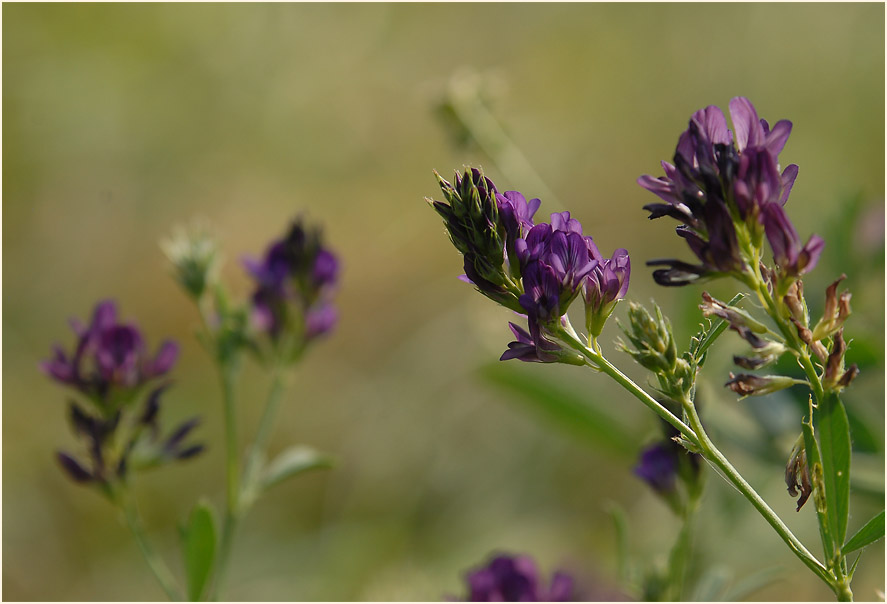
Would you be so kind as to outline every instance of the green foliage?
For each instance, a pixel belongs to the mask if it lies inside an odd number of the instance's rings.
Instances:
[[[598,446],[622,457],[629,458],[637,453],[636,439],[620,424],[602,410],[593,397],[577,395],[543,374],[531,373],[525,369],[498,363],[485,365],[480,372],[484,380],[513,395],[511,400],[523,403],[555,425],[590,444]]]
[[[332,458],[305,445],[296,445],[285,450],[281,453],[269,464],[265,467],[260,480],[260,487],[264,491],[294,476],[313,469],[328,468],[333,466]]]
[[[192,510],[187,524],[181,528],[181,543],[185,567],[188,589],[188,597],[190,601],[198,601],[204,596],[216,553],[217,537],[213,510],[209,502],[201,501],[196,504]]]
[[[843,543],[846,533],[849,513],[850,469],[851,447],[848,419],[842,402],[836,393],[827,393],[820,405],[818,412],[820,444],[826,500],[829,520],[835,544]]]
[[[841,550],[844,555],[867,546],[876,541],[884,537],[885,531],[885,512],[881,511],[867,523],[852,537],[847,542]]]

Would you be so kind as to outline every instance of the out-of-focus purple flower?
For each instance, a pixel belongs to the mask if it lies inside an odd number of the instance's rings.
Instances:
[[[642,451],[638,464],[634,467],[634,474],[642,479],[652,488],[660,494],[670,493],[675,490],[679,467],[679,451],[673,442],[657,443],[648,447]]]
[[[126,398],[147,382],[168,372],[176,362],[179,350],[178,345],[170,340],[164,341],[154,356],[149,355],[141,333],[136,325],[118,323],[116,306],[113,301],[105,300],[96,305],[90,325],[85,327],[77,321],[70,322],[78,338],[73,354],[67,355],[59,345],[54,348],[54,356],[40,365],[44,372],[57,381],[76,389],[103,406],[109,405],[112,398]]]
[[[559,602],[571,601],[575,598],[573,578],[559,571],[553,576],[550,587],[546,588],[541,580],[535,563],[529,556],[523,555],[514,556],[503,554],[494,557],[484,566],[469,572],[466,577],[469,592],[466,601],[481,602],[540,602],[544,601]]]
[[[657,178],[647,175],[638,178],[638,184],[660,197],[665,203],[647,204],[651,219],[669,215],[681,222],[678,231],[702,263],[694,265],[676,260],[656,260],[648,264],[668,267],[654,272],[654,279],[662,285],[684,285],[700,279],[744,270],[747,263],[739,249],[736,228],[745,228],[759,234],[765,209],[785,205],[798,172],[797,165],[789,165],[780,174],[778,159],[791,131],[791,122],[782,119],[771,129],[766,120],[759,119],[755,109],[748,99],[739,96],[730,101],[730,112],[735,132],[735,140],[720,109],[710,106],[693,114],[687,130],[680,136],[673,163],[661,162],[666,176]]]
[[[768,241],[772,250],[775,263],[786,275],[796,277],[812,270],[816,265],[826,242],[817,235],[811,235],[807,243],[802,247],[798,234],[782,207],[777,204],[767,204],[762,211],[762,219]]]
[[[253,321],[257,328],[268,333],[274,342],[279,341],[284,333],[292,334],[297,342],[301,345],[331,330],[335,326],[337,314],[330,300],[338,278],[339,264],[337,257],[322,245],[320,229],[307,229],[301,219],[296,219],[282,240],[275,241],[268,247],[263,261],[245,260],[244,265],[257,284],[252,297]]]
[[[585,279],[583,286],[586,314],[586,326],[592,336],[598,337],[601,332],[606,321],[612,313],[618,301],[623,299],[628,291],[630,276],[630,258],[627,250],[622,248],[615,250],[611,258],[599,260],[597,265],[590,271]]]

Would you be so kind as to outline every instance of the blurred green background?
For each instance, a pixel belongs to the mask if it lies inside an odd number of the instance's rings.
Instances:
[[[854,294],[848,357],[864,369],[845,399],[853,417],[856,471],[850,532],[884,506],[884,6],[880,4],[492,4],[224,4],[5,4],[3,9],[3,598],[7,600],[162,600],[127,531],[99,496],[66,480],[53,460],[53,450],[74,443],[65,420],[65,394],[36,369],[55,340],[71,346],[67,317],[86,317],[99,298],[117,298],[124,317],[140,321],[153,344],[170,335],[182,341],[183,352],[165,408],[168,422],[198,413],[206,419],[200,433],[211,449],[199,459],[142,478],[137,490],[150,533],[179,572],[176,525],[200,494],[222,503],[223,481],[219,392],[211,365],[192,335],[199,318],[170,278],[157,242],[176,225],[201,216],[216,226],[228,259],[224,276],[239,295],[249,293],[238,259],[261,252],[296,213],[320,223],[345,264],[340,291],[341,324],[305,358],[272,437],[272,451],[299,441],[336,455],[337,468],[304,476],[269,492],[242,525],[234,551],[228,598],[248,600],[430,600],[465,595],[461,575],[496,550],[531,553],[547,572],[560,567],[575,573],[590,594],[618,594],[617,538],[607,510],[618,505],[630,519],[629,549],[638,565],[663,563],[677,529],[666,507],[630,472],[639,449],[659,434],[652,414],[599,376],[570,367],[494,364],[509,339],[509,315],[456,280],[462,264],[422,197],[438,194],[432,167],[446,175],[465,164],[481,164],[500,187],[535,194],[533,179],[511,183],[481,149],[458,144],[436,110],[454,73],[471,69],[489,80],[491,104],[512,138],[565,207],[544,199],[539,216],[569,208],[605,253],[625,246],[634,257],[633,299],[658,299],[685,343],[698,322],[698,289],[655,289],[644,259],[690,255],[667,221],[649,222],[640,207],[654,198],[634,183],[643,172],[658,175],[694,109],[747,95],[770,122],[787,117],[795,127],[781,160],[801,165],[788,210],[803,238],[816,231],[828,240],[823,260],[805,284],[815,317],[826,286],[843,271]],[[719,342],[700,392],[715,439],[813,551],[820,552],[812,504],[796,514],[783,482],[783,466],[797,432],[803,393],[739,402],[721,387],[741,342],[730,333]],[[711,472],[696,548],[711,571],[702,582],[730,584],[765,568],[780,567],[779,580],[750,595],[754,599],[829,600],[830,596],[738,494]],[[547,380],[611,420],[615,437],[603,440],[540,412],[529,400],[490,378]],[[866,551],[853,587],[859,600],[873,600],[884,587],[883,542]],[[253,431],[268,382],[251,366],[241,386],[242,433]],[[612,359],[640,380],[646,377],[610,346],[618,331],[612,324],[603,335]],[[715,284],[711,291],[729,299],[729,285]]]

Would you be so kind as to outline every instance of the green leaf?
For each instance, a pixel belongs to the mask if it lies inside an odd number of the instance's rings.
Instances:
[[[310,447],[302,445],[298,445],[286,449],[269,464],[265,468],[260,481],[261,490],[265,490],[289,478],[308,470],[331,467],[333,463],[332,458]]]
[[[692,596],[688,601],[697,602],[702,602],[721,601],[722,595],[733,577],[732,572],[724,566],[720,565],[713,565],[704,570],[697,582],[693,591]]]
[[[723,601],[730,602],[736,602],[744,600],[753,593],[780,580],[779,576],[784,570],[779,567],[771,567],[763,569],[735,582],[723,593],[722,597]]]
[[[188,597],[190,601],[199,601],[202,597],[206,588],[216,553],[216,533],[214,515],[211,505],[204,501],[199,501],[192,510],[187,524],[182,530],[182,546],[188,589]]]
[[[828,508],[824,493],[826,489],[822,478],[822,464],[819,447],[816,440],[811,416],[813,411],[812,402],[809,402],[810,410],[807,417],[807,421],[802,421],[802,425],[808,469],[814,490],[812,495],[813,503],[816,508],[819,527],[823,546],[828,557],[836,548],[832,527],[828,514]]]
[[[499,363],[485,365],[481,370],[482,377],[488,382],[514,395],[511,400],[522,402],[556,425],[589,443],[598,445],[625,458],[636,456],[637,452],[636,439],[616,420],[596,407],[590,398],[578,396],[555,381],[528,370],[524,367],[517,368]]]
[[[842,549],[842,553],[845,555],[858,549],[860,549],[884,537],[885,533],[885,512],[882,511],[867,523],[852,537],[847,542]]]
[[[848,418],[842,402],[836,393],[827,393],[819,407],[819,418],[820,452],[822,459],[828,517],[836,546],[845,541],[849,512],[850,473],[851,445]]]

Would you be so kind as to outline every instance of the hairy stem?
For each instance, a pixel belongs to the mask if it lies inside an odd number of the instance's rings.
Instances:
[[[177,583],[172,573],[163,560],[154,550],[149,541],[143,527],[140,516],[134,502],[126,492],[119,492],[114,495],[114,501],[122,512],[129,528],[143,556],[157,581],[165,592],[170,601],[184,601]]]

